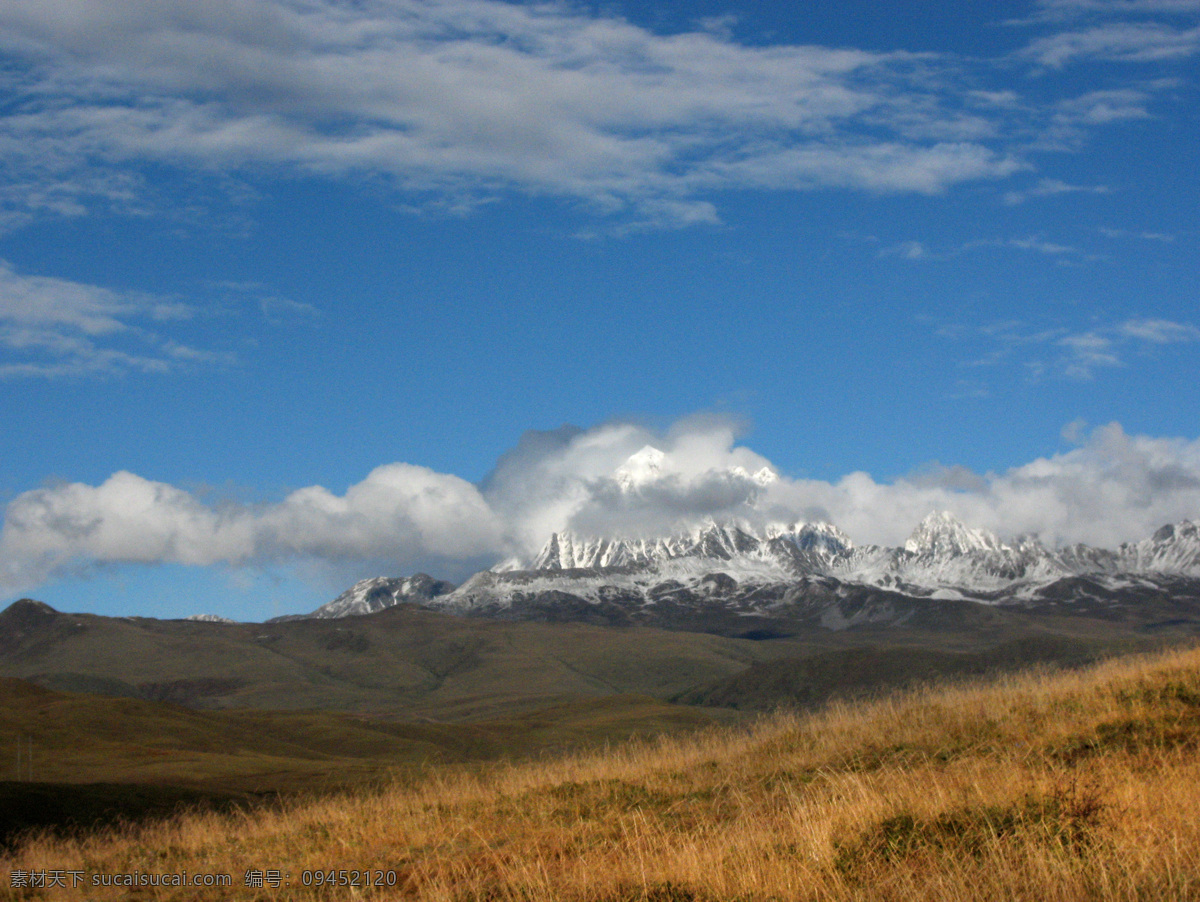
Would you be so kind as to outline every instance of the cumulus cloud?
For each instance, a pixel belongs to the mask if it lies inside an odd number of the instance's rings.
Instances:
[[[947,468],[942,474],[926,472],[883,485],[864,473],[853,473],[834,483],[806,481],[782,482],[772,488],[769,499],[779,505],[779,511],[819,508],[858,541],[900,544],[917,521],[931,510],[949,509],[966,522],[1008,536],[1036,534],[1049,543],[1083,542],[1108,547],[1145,537],[1160,525],[1200,515],[1200,442],[1126,435],[1117,423],[1094,430],[1081,447],[998,474],[970,474],[959,468]]]
[[[398,568],[490,558],[504,547],[502,523],[473,485],[457,477],[406,464],[380,466],[340,496],[318,485],[300,489],[274,504],[251,506],[231,504],[211,505],[186,490],[120,471],[98,486],[70,483],[24,492],[9,503],[0,540],[4,584],[28,587],[59,573],[112,563],[211,565],[253,565],[304,559],[333,562],[348,560],[383,560]]]
[[[637,424],[611,423],[582,432],[568,427],[552,432],[528,433],[513,451],[505,455],[484,482],[484,497],[508,522],[514,550],[521,555],[539,547],[553,530],[574,529],[589,533],[663,532],[692,517],[736,513],[759,488],[750,475],[770,466],[769,461],[735,442],[740,429],[736,421],[725,418],[703,417],[685,419],[664,434]],[[649,448],[663,452],[662,462],[633,479],[632,492],[621,471],[630,459]]]
[[[950,510],[966,522],[1004,535],[1037,534],[1050,543],[1084,542],[1108,547],[1147,536],[1164,523],[1200,517],[1200,440],[1128,436],[1117,423],[1087,431],[1081,422],[1066,427],[1075,448],[1001,473],[975,473],[963,467],[934,465],[888,483],[858,471],[833,482],[780,477],[769,461],[738,442],[739,425],[718,417],[683,421],[664,433],[627,422],[526,434],[480,486],[407,463],[381,466],[341,495],[319,486],[302,488],[271,504],[212,504],[196,494],[122,471],[99,485],[61,484],[22,493],[9,504],[0,536],[0,584],[10,590],[27,589],[58,574],[119,563],[245,566],[366,562],[396,574],[424,568],[457,579],[511,555],[532,556],[552,532],[570,529],[587,534],[661,535],[710,519],[739,519],[753,524],[823,520],[837,524],[859,543],[898,545],[930,510]]]

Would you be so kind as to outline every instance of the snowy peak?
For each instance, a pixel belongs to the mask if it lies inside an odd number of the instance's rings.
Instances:
[[[819,551],[831,554],[843,554],[852,551],[855,545],[848,536],[834,525],[826,522],[792,524],[776,531],[768,527],[768,536],[772,538],[782,538],[793,543],[800,549],[806,551]]]
[[[1148,539],[1134,544],[1123,545],[1120,550],[1123,566],[1128,569],[1173,572],[1191,572],[1200,571],[1200,526],[1188,519],[1176,524],[1163,526]]]
[[[612,475],[623,490],[629,491],[661,478],[666,460],[666,454],[658,448],[647,445],[627,459]]]
[[[686,467],[681,468],[678,461],[672,462],[667,453],[651,445],[646,445],[632,455],[612,473],[612,477],[624,492],[634,492],[669,475],[680,475],[688,471]],[[737,465],[709,471],[749,481],[763,488],[779,480],[779,476],[770,467],[764,466],[752,473],[744,467]]]
[[[584,568],[588,569],[647,565],[684,557],[695,557],[728,560],[740,554],[755,551],[760,541],[736,525],[721,525],[710,523],[689,532],[673,536],[646,538],[623,537],[619,538],[582,537],[570,532],[552,534],[549,540],[530,565],[532,570],[562,570]]]
[[[726,561],[752,560],[757,563],[774,563],[787,572],[809,571],[851,551],[853,544],[847,536],[831,524],[815,523],[776,524],[761,530],[744,523],[708,521],[689,530],[671,536],[648,538],[623,538],[582,537],[570,532],[554,533],[528,567],[532,570],[559,570],[649,566],[684,558]],[[507,566],[495,570],[513,569]]]
[[[406,578],[377,577],[359,581],[332,601],[311,613],[307,618],[320,619],[329,619],[373,613],[403,603],[413,603],[424,604],[436,597],[452,592],[455,588],[453,584],[435,579],[422,572]]]
[[[780,480],[778,474],[768,467],[763,467],[753,473],[751,473],[741,466],[735,466],[729,470],[730,473],[739,477],[750,480],[761,487],[765,487]]]
[[[947,511],[929,513],[904,543],[904,550],[915,555],[941,557],[966,555],[975,552],[1000,552],[1008,550],[993,534],[984,530],[969,528]]]

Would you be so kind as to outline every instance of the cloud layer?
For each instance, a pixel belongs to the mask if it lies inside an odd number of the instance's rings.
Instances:
[[[1031,533],[1050,543],[1084,542],[1108,547],[1147,536],[1162,524],[1200,516],[1200,441],[1127,435],[1116,423],[1086,433],[1075,423],[1068,434],[1079,446],[999,474],[937,466],[887,484],[858,471],[833,482],[780,477],[765,458],[737,443],[737,425],[723,419],[697,418],[681,422],[663,435],[627,422],[527,434],[480,486],[421,467],[398,463],[379,467],[340,496],[318,485],[301,489],[270,505],[211,504],[195,494],[127,472],[116,473],[101,485],[62,484],[25,492],[9,503],[0,537],[0,583],[9,591],[29,590],[49,578],[107,564],[260,565],[365,561],[399,574],[423,567],[457,579],[510,555],[531,556],[553,531],[572,529],[588,534],[660,535],[707,518],[738,518],[757,523],[823,520],[835,523],[859,543],[898,544],[930,510],[948,509],[968,523],[1008,536]]]
[[[683,225],[717,219],[711,194],[729,188],[798,189],[833,187],[885,192],[938,192],[967,181],[1003,178],[1026,167],[1036,131],[1058,131],[1058,141],[1105,122],[1147,113],[1145,89],[1062,96],[1038,103],[986,85],[1012,65],[1051,71],[1088,61],[1168,62],[1194,56],[1200,43],[1185,6],[1048,3],[1040,21],[1055,27],[1011,58],[985,63],[930,54],[884,53],[813,46],[747,44],[716,26],[665,34],[565,3],[516,4],[491,0],[419,0],[347,4],[324,0],[171,0],[150,4],[134,0],[45,0],[0,6],[0,49],[16,62],[0,76],[16,103],[0,119],[4,192],[11,205],[72,215],[96,200],[128,205],[139,189],[126,163],[142,161],[205,169],[279,168],[323,176],[381,176],[403,189],[458,204],[510,189],[577,199],[600,213],[623,212],[646,224]]]

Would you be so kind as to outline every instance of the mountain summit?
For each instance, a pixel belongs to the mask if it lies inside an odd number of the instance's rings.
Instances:
[[[942,556],[968,554],[974,552],[999,552],[1005,548],[996,536],[984,530],[969,528],[947,511],[941,511],[928,514],[911,534],[904,544],[904,550],[912,554]]]

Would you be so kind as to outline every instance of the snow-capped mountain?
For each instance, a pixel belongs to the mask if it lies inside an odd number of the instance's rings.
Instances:
[[[560,570],[650,566],[684,558],[709,560],[735,566],[750,563],[758,571],[764,563],[779,566],[781,576],[800,573],[845,554],[853,547],[851,540],[830,524],[779,524],[758,531],[744,523],[717,523],[711,520],[692,529],[672,536],[648,538],[584,538],[570,532],[554,533],[527,568],[509,566],[505,569]]]
[[[652,446],[647,445],[627,459],[625,463],[616,469],[613,475],[619,486],[626,491],[630,491],[661,478],[666,460],[666,453]]]
[[[272,619],[278,621],[301,619],[331,619],[372,613],[402,603],[426,604],[454,590],[455,586],[451,583],[435,579],[423,572],[406,578],[377,577],[361,580],[333,600],[307,615],[290,615]]]
[[[1123,544],[1118,551],[1119,569],[1136,572],[1149,571],[1188,574],[1200,573],[1200,525],[1190,521],[1183,521],[1178,524],[1164,526],[1154,533],[1150,538],[1134,544]]]
[[[818,598],[833,599],[881,590],[906,599],[962,600],[998,604],[1031,604],[1044,597],[1122,590],[1134,576],[1142,588],[1174,576],[1200,578],[1200,528],[1188,521],[1161,529],[1150,539],[1112,551],[1079,545],[1049,550],[1034,537],[1021,537],[1007,544],[988,531],[967,527],[945,511],[927,515],[901,547],[857,546],[839,529],[827,523],[795,523],[756,528],[746,523],[707,523],[665,538],[583,537],[570,533],[555,533],[528,565],[477,574],[455,591],[435,599],[431,606],[460,613],[512,611],[533,605],[541,615],[587,613],[586,606],[619,605],[645,608],[669,604],[721,605],[747,613]]]
[[[647,445],[631,456],[612,473],[612,477],[623,492],[635,492],[661,479],[673,470],[671,458],[667,453],[651,445]],[[744,467],[735,465],[719,471],[732,476],[750,480],[760,486],[766,486],[778,481],[778,475],[768,467],[762,467],[752,474]]]
[[[998,552],[1004,547],[994,535],[984,530],[968,528],[947,511],[930,513],[914,530],[904,544],[903,550],[916,556],[955,556],[981,552]]]
[[[930,513],[914,530],[901,547],[889,549],[872,548],[838,562],[828,572],[850,582],[891,587],[921,595],[936,591],[971,594],[995,592],[1018,584],[1045,583],[1079,572],[1090,572],[1089,562],[1097,556],[1087,554],[1081,545],[1073,562],[1042,545],[1035,537],[1020,537],[1011,545],[1003,543],[993,534],[985,530],[967,527],[946,511]]]
[[[768,574],[780,580],[821,574],[852,582],[925,591],[951,587],[991,591],[1021,580],[1052,580],[1069,574],[1092,571],[1091,563],[1105,561],[1105,557],[1077,548],[1069,558],[1056,554],[1028,536],[1009,546],[985,530],[969,528],[944,511],[926,516],[900,548],[858,547],[838,528],[828,523],[779,524],[757,529],[745,523],[707,523],[674,536],[636,539],[624,538],[582,537],[569,533],[555,533],[527,567],[508,565],[506,570],[560,571],[626,568],[661,570],[720,570],[734,576],[748,568],[759,578]],[[1167,550],[1142,550],[1143,559],[1167,560]],[[1111,570],[1111,566],[1096,566],[1096,570]],[[1175,550],[1176,559],[1187,556]]]
[[[947,512],[933,512],[920,522],[901,547],[858,546],[832,523],[751,523],[745,520],[706,521],[666,536],[585,536],[567,531],[552,534],[538,553],[528,560],[513,559],[475,575],[458,588],[425,575],[364,580],[309,616],[327,618],[369,613],[407,601],[458,614],[520,618],[599,619],[604,622],[689,623],[719,611],[726,617],[775,617],[782,611],[800,612],[822,627],[839,629],[857,623],[901,623],[937,602],[969,602],[1075,612],[1147,597],[1200,596],[1200,527],[1191,521],[1165,526],[1148,539],[1112,550],[1076,545],[1052,549],[1028,535],[1005,542],[986,530],[969,527]],[[660,450],[648,446],[630,457],[613,475],[623,491],[636,492],[649,481],[659,479],[670,462]],[[738,467],[737,475],[767,485],[775,476],[768,468],[752,475]]]

